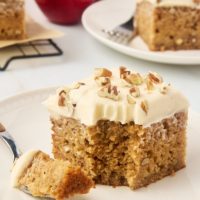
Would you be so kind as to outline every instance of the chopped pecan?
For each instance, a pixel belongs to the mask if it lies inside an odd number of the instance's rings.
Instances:
[[[121,86],[124,87],[130,87],[128,88],[132,87],[132,84],[131,84],[124,79],[121,79]]]
[[[117,86],[114,86],[108,85],[103,87],[98,91],[98,95],[101,97],[108,98],[116,101],[119,100],[119,92],[117,88]]]
[[[60,87],[57,91],[58,99],[58,105],[61,106],[65,106],[65,102],[69,99],[69,93],[70,89],[67,87],[62,87],[61,89]]]
[[[112,76],[112,72],[109,70],[105,68],[96,68],[95,71],[95,78],[98,77],[111,77]]]
[[[129,91],[130,95],[136,98],[140,96],[140,91],[138,87],[137,86],[133,86]]]
[[[133,85],[141,85],[143,83],[143,79],[141,75],[138,73],[132,73],[128,75],[127,75],[124,79],[129,83]]]
[[[98,86],[104,86],[112,84],[111,83],[110,78],[108,77],[96,77],[95,80]]]
[[[124,79],[128,74],[129,76],[131,72],[130,71],[126,69],[127,68],[122,66],[119,68],[120,74],[120,78]]]
[[[146,87],[148,91],[152,91],[154,88],[153,82],[149,79],[146,79],[145,84],[146,82]]]
[[[75,84],[74,85],[72,88],[73,89],[78,89],[83,85],[84,85],[86,84],[82,82],[78,82]]]
[[[66,91],[65,90],[61,90],[59,94],[58,105],[62,107],[65,106],[66,95],[67,95]]]
[[[143,82],[143,80],[142,76],[138,73],[132,73],[129,71],[124,67],[120,67],[120,78],[124,80],[130,84],[133,85],[141,85]]]
[[[69,88],[62,88],[57,91],[58,97],[58,106],[63,107],[65,107],[66,114],[69,116],[73,116],[72,115],[74,111],[74,107],[75,109],[76,104],[74,104],[71,102],[69,94],[70,90]]]
[[[163,82],[163,80],[161,76],[157,73],[153,72],[149,72],[149,75],[148,73],[147,78],[155,84],[159,84]]]
[[[143,111],[147,114],[148,112],[148,108],[149,110],[148,105],[148,104],[146,100],[145,100],[141,102],[141,107]]]

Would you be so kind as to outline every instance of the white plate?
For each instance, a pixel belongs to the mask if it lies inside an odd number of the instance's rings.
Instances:
[[[138,37],[134,39],[130,46],[126,46],[112,41],[108,39],[105,34],[100,30],[105,29],[111,29],[115,27],[123,22],[127,21],[133,13],[135,8],[135,0],[108,0],[104,1],[100,1],[92,5],[86,9],[83,15],[82,20],[83,25],[86,30],[95,38],[104,44],[122,53],[135,57],[146,60],[163,63],[178,64],[200,64],[200,50],[185,50],[177,51],[155,52],[149,51],[145,43]]]
[[[190,199],[195,200],[200,200],[200,156],[200,144],[199,146],[200,136],[199,132],[200,128],[200,115],[194,112],[190,112],[189,119],[188,137],[187,166],[186,168],[180,171],[173,177],[168,177],[149,186],[135,191],[130,190],[128,187],[119,187],[115,188],[108,186],[101,186],[99,185],[88,194],[83,196],[74,197],[73,199],[80,200],[108,200],[112,199],[119,200],[134,200],[132,199],[143,200],[186,200]],[[0,102],[0,120],[7,128],[16,140],[18,144],[23,151],[34,148],[38,148],[50,153],[51,151],[51,134],[48,114],[46,110],[41,104],[42,101],[48,97],[50,93],[54,92],[54,89],[49,88],[26,93],[12,97]],[[31,200],[35,199],[11,187],[9,183],[10,171],[12,164],[12,158],[11,154],[4,144],[0,140],[0,200]]]

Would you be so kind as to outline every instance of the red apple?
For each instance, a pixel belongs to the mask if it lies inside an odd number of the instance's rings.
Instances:
[[[79,22],[83,11],[84,11],[85,8],[95,1],[96,0],[36,0],[36,1],[40,8],[49,20],[52,22],[60,24],[74,24]]]

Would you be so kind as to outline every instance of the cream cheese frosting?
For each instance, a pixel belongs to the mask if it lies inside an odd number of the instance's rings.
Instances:
[[[101,77],[95,75],[78,83],[76,83],[68,87],[62,87],[57,90],[56,94],[50,96],[44,103],[44,104],[48,109],[52,118],[66,117],[73,118],[80,120],[81,123],[90,126],[95,125],[100,120],[108,120],[118,122],[124,124],[132,121],[136,124],[146,126],[159,121],[180,111],[187,111],[188,107],[188,101],[181,93],[170,85],[164,83],[159,75],[155,73],[150,73],[147,75],[143,76],[137,73],[126,70],[128,73],[137,78],[135,83],[131,83],[125,78],[120,77],[120,70],[115,70],[110,77]],[[99,77],[102,81],[99,84]],[[153,76],[153,80],[150,80],[151,76]],[[106,78],[108,83],[106,84]]]
[[[30,164],[32,161],[34,157],[39,151],[40,150],[30,150],[25,153],[17,160],[16,161],[13,167],[11,174],[11,183],[12,187],[18,187],[19,185],[19,179],[24,172]]]
[[[200,4],[199,3],[195,3],[195,1],[193,0],[137,0],[137,3],[144,2],[142,1],[147,1],[151,3],[156,6],[160,7],[164,6],[162,7],[167,6],[184,6],[193,7],[200,8]]]

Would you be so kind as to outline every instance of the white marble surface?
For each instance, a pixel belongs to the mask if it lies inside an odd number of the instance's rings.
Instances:
[[[26,91],[41,88],[66,84],[84,77],[92,73],[94,67],[105,66],[117,67],[123,65],[130,67],[142,73],[148,72],[149,70],[156,71],[164,76],[166,81],[173,83],[178,88],[188,97],[193,110],[200,112],[200,66],[182,66],[158,64],[135,59],[121,54],[104,46],[92,38],[83,28],[81,24],[74,26],[64,26],[54,25],[48,22],[33,1],[27,1],[27,12],[39,22],[46,26],[54,28],[62,31],[66,34],[64,37],[54,40],[62,49],[65,55],[58,57],[23,60],[13,61],[8,70],[4,72],[0,72],[0,99]]]

